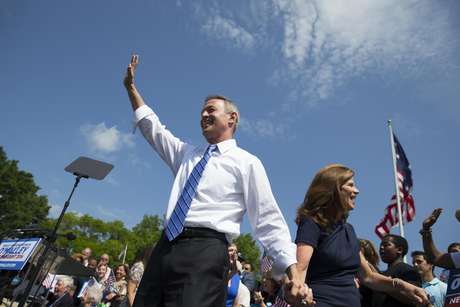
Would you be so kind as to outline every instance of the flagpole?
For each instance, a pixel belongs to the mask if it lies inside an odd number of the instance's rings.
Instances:
[[[391,120],[388,120],[388,124],[390,135],[390,141],[392,154],[392,158],[394,175],[394,179],[395,185],[396,195],[398,214],[400,233],[401,236],[404,237],[404,230],[402,214],[401,205],[400,191],[398,183],[398,179],[396,161],[396,155],[394,141],[393,132],[391,124]]]
[[[126,242],[123,258],[123,262],[121,263],[125,264],[125,262],[127,251],[128,244]]]

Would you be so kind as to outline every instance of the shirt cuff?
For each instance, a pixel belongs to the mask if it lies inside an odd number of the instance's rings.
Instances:
[[[450,253],[453,263],[455,268],[460,268],[460,252],[456,252],[454,253]]]
[[[144,118],[150,115],[155,115],[155,114],[152,109],[148,106],[146,105],[142,105],[142,106],[138,108],[134,111],[133,130],[133,134],[135,133],[138,123]]]
[[[272,276],[275,280],[279,280],[282,279],[288,267],[292,265],[297,263],[296,256],[296,245],[292,243],[288,246],[289,252],[284,251],[281,253],[277,255],[276,259],[274,259],[274,261],[272,269]]]

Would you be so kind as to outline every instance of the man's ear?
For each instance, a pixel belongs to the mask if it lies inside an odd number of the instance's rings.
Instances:
[[[238,117],[236,112],[231,112],[229,118],[229,123],[231,127],[233,127],[237,124],[238,120]]]

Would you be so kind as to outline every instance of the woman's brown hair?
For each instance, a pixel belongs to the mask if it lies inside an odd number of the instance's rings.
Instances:
[[[378,268],[379,260],[379,256],[376,249],[370,240],[364,239],[359,239],[360,247],[360,249],[364,256],[367,261],[375,267],[373,268]]]
[[[345,199],[346,195],[342,191],[341,187],[350,179],[354,176],[354,172],[348,167],[338,164],[331,164],[321,169],[315,176],[308,189],[303,202],[297,212],[296,223],[300,224],[301,220],[306,217],[310,217],[323,228],[328,228],[342,218],[346,218],[349,210]]]

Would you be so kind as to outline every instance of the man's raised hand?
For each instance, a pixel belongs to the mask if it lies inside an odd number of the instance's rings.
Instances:
[[[133,54],[131,57],[131,61],[128,65],[126,74],[124,80],[124,84],[127,88],[133,85],[134,85],[134,77],[136,68],[139,62],[139,55]]]
[[[431,228],[436,222],[442,212],[442,208],[436,208],[438,209],[434,209],[430,216],[426,218],[423,222],[423,229],[427,230]]]

